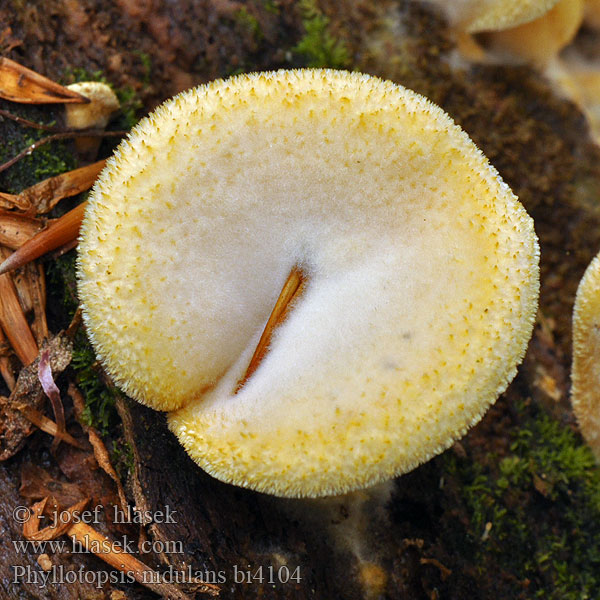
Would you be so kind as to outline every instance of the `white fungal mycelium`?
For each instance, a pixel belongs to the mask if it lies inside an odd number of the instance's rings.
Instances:
[[[408,471],[446,448],[476,422],[513,378],[532,331],[538,293],[538,246],[531,219],[485,157],[441,109],[408,89],[367,75],[328,70],[293,70],[237,76],[183,92],[140,122],[109,161],[91,195],[79,245],[79,289],[88,333],[100,359],[120,387],[142,403],[169,412],[169,426],[195,461],[220,480],[282,496],[324,496],[367,486]],[[238,390],[265,323],[292,268],[300,267],[307,281],[277,330],[259,367]]]

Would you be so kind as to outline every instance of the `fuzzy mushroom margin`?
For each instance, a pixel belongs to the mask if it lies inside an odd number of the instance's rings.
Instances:
[[[441,109],[411,90],[367,75],[330,70],[295,70],[243,75],[197,87],[172,98],[139,123],[109,161],[92,192],[81,231],[78,260],[78,287],[88,334],[107,371],[130,396],[155,409],[169,411],[168,424],[195,461],[217,479],[275,495],[292,497],[333,495],[375,484],[410,470],[444,450],[476,423],[514,377],[532,332],[539,291],[539,249],[531,218],[474,143]],[[239,384],[287,276],[300,268],[307,282],[271,341],[265,358],[239,390]]]
[[[591,448],[597,460],[600,461],[600,253],[592,261],[586,270],[577,291],[573,315],[573,349],[571,403],[578,422],[581,433]]]

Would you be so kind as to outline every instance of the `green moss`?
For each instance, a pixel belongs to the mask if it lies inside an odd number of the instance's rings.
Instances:
[[[66,143],[60,142],[43,145],[35,151],[36,155],[34,162],[33,176],[38,181],[48,178],[73,169],[77,166],[77,161],[73,156]]]
[[[276,0],[262,0],[262,5],[265,10],[270,13],[276,15],[278,15],[280,11],[280,7],[278,1]]]
[[[233,17],[237,26],[246,31],[257,41],[261,41],[264,36],[259,23],[255,16],[248,12],[247,8],[244,6],[235,12]]]
[[[72,361],[71,365],[76,375],[76,383],[84,395],[85,403],[84,419],[86,423],[98,429],[102,436],[106,436],[114,425],[119,422],[115,404],[117,391],[105,385],[100,375],[100,370],[92,346],[81,328],[75,337]],[[73,251],[47,263],[46,269],[48,283],[49,299],[48,306],[53,308],[49,317],[51,321],[51,327],[56,330],[65,328],[72,318],[78,306],[75,265],[76,257]]]
[[[135,463],[133,451],[131,445],[126,441],[119,439],[113,445],[111,453],[111,462],[114,466],[120,478],[123,479],[126,473],[133,473]]]
[[[489,577],[490,573],[509,573],[515,581],[514,598],[526,588],[529,597],[569,600],[600,597],[600,474],[590,451],[571,430],[535,408],[524,404],[517,408],[523,420],[522,426],[515,432],[509,454],[499,460],[490,455],[488,464],[498,466],[491,469],[448,453],[444,456],[447,471],[460,482],[463,500],[470,516],[468,531],[469,545],[481,577]]]
[[[104,384],[99,376],[99,370],[94,351],[84,333],[80,331],[77,335],[75,340],[71,365],[76,374],[77,384],[84,396],[85,400],[84,421],[89,425],[95,427],[104,437],[108,434],[112,427],[118,420],[116,409],[116,392]]]
[[[129,86],[128,86],[115,90],[115,92],[119,101],[121,114],[115,122],[115,127],[119,129],[129,130],[135,126],[139,120],[139,115],[143,105],[139,96],[135,90]]]
[[[145,85],[149,85],[150,84],[152,69],[152,61],[151,57],[146,53],[138,50],[133,52],[139,57],[144,69],[144,74],[142,80]]]
[[[70,141],[55,141],[41,146],[35,151],[21,159],[11,167],[0,174],[0,190],[12,193],[17,193],[41,180],[77,167],[77,162],[71,150]],[[52,133],[28,127],[7,119],[2,121],[2,143],[0,143],[0,164],[10,160],[33,143]],[[15,103],[0,101],[0,107],[16,115],[35,122],[46,125],[55,125],[58,114],[62,108],[43,106],[31,106]]]
[[[73,67],[73,68],[66,70],[64,76],[61,80],[62,85],[68,85],[75,83],[86,81],[96,81],[109,84],[102,70],[90,71],[84,68],[78,67]]]
[[[334,38],[328,30],[329,20],[321,11],[317,5],[316,0],[300,0],[299,4],[302,16],[302,22],[305,30],[305,34],[292,50],[295,54],[300,56],[308,67],[346,68],[349,63],[349,53],[344,43]]]

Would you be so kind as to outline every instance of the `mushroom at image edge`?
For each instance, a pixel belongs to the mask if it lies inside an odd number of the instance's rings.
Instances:
[[[594,453],[596,459],[600,462],[600,254],[590,263],[578,287],[573,314],[573,354],[571,402],[582,434]]]
[[[532,331],[538,296],[538,247],[531,219],[479,150],[439,107],[403,87],[362,74],[325,70],[297,70],[239,76],[190,90],[167,102],[137,126],[108,163],[92,193],[79,244],[79,288],[87,330],[98,355],[113,378],[130,396],[156,409],[169,411],[169,425],[196,463],[222,481],[281,496],[325,496],[365,487],[406,472],[444,450],[476,423],[513,378]],[[248,367],[271,312],[295,272],[301,280],[258,365],[250,375]]]

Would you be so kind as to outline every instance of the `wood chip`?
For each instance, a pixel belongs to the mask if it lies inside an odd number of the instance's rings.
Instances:
[[[90,101],[80,94],[72,91],[8,58],[0,57],[0,97],[10,101],[22,103],[35,104],[60,103],[86,103]]]
[[[37,561],[43,571],[50,571],[52,568],[53,564],[49,556],[50,555],[43,553],[45,554],[41,554],[38,558]]]

